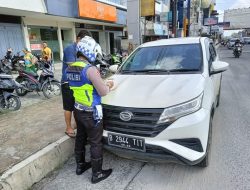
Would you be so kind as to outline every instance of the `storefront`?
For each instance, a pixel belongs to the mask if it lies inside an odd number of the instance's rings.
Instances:
[[[51,17],[51,20],[47,19],[37,19],[26,17],[28,18],[23,18],[23,22],[25,23],[24,31],[28,31],[25,33],[27,33],[25,39],[27,46],[31,48],[29,49],[33,52],[31,53],[41,54],[42,45],[41,45],[43,41],[47,42],[53,53],[53,57],[56,62],[62,60],[63,56],[63,49],[68,45],[74,41],[74,37],[73,33],[75,33],[75,29],[73,23],[71,22],[62,22],[56,21],[56,18]]]
[[[5,55],[6,51],[6,49],[10,47],[13,49],[14,53],[21,52],[24,47],[28,47],[24,36],[28,36],[24,30],[24,25],[22,21],[22,17],[29,15],[30,17],[42,15],[46,13],[46,8],[44,5],[44,1],[42,0],[36,0],[36,3],[31,3],[31,0],[13,0],[9,1],[0,1],[0,40],[1,40],[0,47],[0,58],[1,58]]]
[[[94,21],[99,24],[95,24],[77,23],[76,26],[76,34],[81,30],[86,30],[90,32],[95,40],[101,45],[102,49],[105,53],[112,53],[117,50],[121,48],[121,36],[123,36],[123,28],[126,24],[126,10],[121,10],[114,6],[109,5],[91,0],[79,0],[79,17]]]
[[[111,53],[120,48],[120,40],[123,35],[124,37],[123,30],[126,24],[127,11],[125,6],[117,6],[113,3],[111,6],[108,1],[103,3],[93,0],[52,0],[38,0],[37,4],[29,4],[27,0],[22,1],[28,5],[25,10],[18,10],[21,6],[22,2],[17,0],[14,0],[6,4],[1,4],[0,10],[2,14],[18,15],[15,23],[7,23],[5,22],[11,19],[6,19],[0,15],[0,33],[1,43],[0,56],[4,55],[7,48],[10,47],[14,48],[15,52],[21,51],[25,46],[33,52],[31,53],[41,54],[42,42],[46,41],[52,50],[55,61],[59,61],[63,59],[63,49],[69,44],[75,41],[77,33],[82,29],[90,31],[93,37],[101,46],[104,52]],[[4,23],[1,24],[2,19]]]
[[[21,24],[21,17],[10,16],[4,15],[0,15],[0,59],[2,59],[5,55],[8,48],[12,48],[13,49],[13,53],[15,54],[20,51],[24,48],[24,44],[23,35]]]

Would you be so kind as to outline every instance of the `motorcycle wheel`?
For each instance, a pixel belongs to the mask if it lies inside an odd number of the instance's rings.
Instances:
[[[28,92],[28,91],[22,88],[18,88],[15,90],[19,97],[20,96],[25,96]],[[28,81],[26,81],[22,78],[18,78],[15,80],[23,86],[26,86],[26,82]]]
[[[7,100],[7,106],[5,101],[4,98],[2,98],[0,104],[2,105],[0,106],[2,110],[7,110],[14,111],[19,110],[21,106],[21,102],[19,98],[20,97],[14,96],[9,96]]]
[[[59,96],[61,93],[61,87],[60,83],[53,81],[51,82],[49,82],[45,84],[42,90],[45,97],[49,99],[55,96]]]

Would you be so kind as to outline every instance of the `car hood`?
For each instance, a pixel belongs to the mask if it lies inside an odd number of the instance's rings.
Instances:
[[[204,88],[205,78],[200,74],[189,74],[167,75],[118,75],[118,74],[111,77],[114,81],[114,85],[113,89],[107,96],[103,97],[102,102],[104,104],[116,106],[126,107],[145,108],[164,108],[185,102],[190,100],[196,97],[202,93]]]

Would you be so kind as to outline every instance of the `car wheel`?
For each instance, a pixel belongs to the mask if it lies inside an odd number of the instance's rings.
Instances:
[[[207,167],[209,165],[210,155],[210,150],[212,139],[212,116],[210,116],[209,130],[208,139],[206,152],[206,156],[204,158],[201,162],[197,164],[197,166],[202,167]]]
[[[221,89],[221,85],[222,77],[221,75],[220,83],[219,92],[217,96],[217,102],[216,107],[219,107],[220,103]]]

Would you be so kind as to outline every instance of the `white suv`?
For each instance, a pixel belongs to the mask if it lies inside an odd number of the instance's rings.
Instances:
[[[204,167],[208,165],[208,153],[211,140],[212,120],[215,109],[219,104],[222,73],[229,67],[227,63],[219,61],[214,46],[208,38],[179,38],[175,39],[161,40],[143,44],[134,51],[118,69],[117,65],[110,69],[117,72],[111,78],[115,81],[115,86],[112,92],[107,96],[103,98],[104,128],[104,147],[108,150],[123,157],[146,161],[168,162],[170,161],[192,165],[198,165]]]

